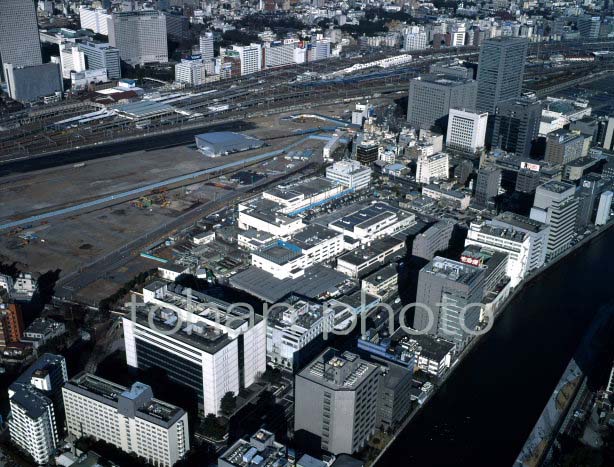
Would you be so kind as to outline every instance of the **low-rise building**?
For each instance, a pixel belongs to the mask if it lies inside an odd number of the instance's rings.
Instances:
[[[422,188],[422,194],[427,197],[437,200],[460,210],[465,210],[469,207],[471,200],[471,196],[464,192],[451,189],[447,189],[439,185],[431,184]]]
[[[48,318],[36,318],[25,330],[21,342],[32,345],[33,349],[37,349],[51,340],[61,336],[66,332],[66,329],[64,323],[58,322]]]
[[[392,237],[377,240],[368,245],[364,245],[340,256],[337,260],[337,270],[353,278],[358,278],[374,270],[397,257],[401,258],[404,254],[405,246],[405,240]]]
[[[382,298],[386,297],[397,291],[398,273],[396,264],[391,264],[374,272],[362,279],[361,284],[361,288],[367,293]]]
[[[218,467],[248,467],[252,465],[256,465],[265,467],[282,466],[289,465],[286,448],[283,444],[276,442],[274,434],[261,428],[248,441],[240,439],[234,443],[225,451],[221,455],[218,459]]]
[[[338,183],[357,190],[363,189],[368,187],[370,183],[372,170],[368,167],[361,164],[357,161],[353,160],[343,160],[345,161],[336,162],[325,170],[327,179],[334,181]]]

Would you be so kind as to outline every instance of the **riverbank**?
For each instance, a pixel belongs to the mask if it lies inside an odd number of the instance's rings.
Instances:
[[[388,444],[379,454],[373,462],[376,466],[379,462],[383,462],[379,465],[393,465],[393,464],[382,460],[388,455],[390,450],[395,448],[395,442],[399,441],[404,435],[411,423],[426,409],[433,398],[439,395],[446,385],[446,384],[459,368],[462,368],[462,363],[471,355],[476,347],[489,333],[476,336],[460,354],[450,369],[437,384],[437,390],[431,393],[422,405],[418,407],[412,412],[393,436]],[[560,265],[563,260],[568,259],[588,245],[609,231],[614,224],[614,220],[587,236],[575,245],[550,262],[526,277],[510,294],[498,307],[493,317],[496,322],[500,318],[506,315],[507,308],[528,286],[532,285],[556,265]],[[454,436],[453,432],[450,436]]]

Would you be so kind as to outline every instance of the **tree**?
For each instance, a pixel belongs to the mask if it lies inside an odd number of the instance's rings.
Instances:
[[[232,391],[228,391],[230,392],[225,393],[221,400],[221,412],[226,415],[232,414],[236,408],[236,397]]]

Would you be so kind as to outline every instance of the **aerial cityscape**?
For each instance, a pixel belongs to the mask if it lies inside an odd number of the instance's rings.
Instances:
[[[151,467],[614,467],[614,291],[614,52],[614,4],[608,0],[342,0],[0,0],[0,466]]]

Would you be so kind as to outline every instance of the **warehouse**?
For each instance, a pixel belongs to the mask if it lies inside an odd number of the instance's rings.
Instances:
[[[195,137],[198,150],[208,157],[218,157],[223,155],[255,149],[262,147],[265,143],[256,138],[249,136],[233,132],[212,132],[196,135]]]

